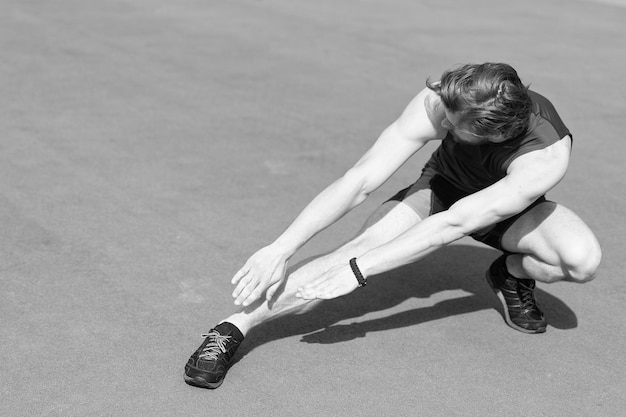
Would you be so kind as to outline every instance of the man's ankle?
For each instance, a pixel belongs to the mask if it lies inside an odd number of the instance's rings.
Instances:
[[[519,280],[523,280],[528,279],[524,275],[523,270],[521,264],[521,255],[514,254],[510,254],[505,256],[503,264],[504,271],[508,277],[514,279]]]
[[[227,323],[232,325],[236,327],[243,336],[245,337],[252,326],[248,325],[244,322],[240,320],[238,320],[236,316],[232,316],[230,317],[225,319],[221,321],[218,325],[220,324]]]

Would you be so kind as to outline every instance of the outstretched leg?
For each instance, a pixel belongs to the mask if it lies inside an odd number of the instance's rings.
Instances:
[[[241,311],[230,316],[204,336],[205,340],[189,359],[185,367],[184,379],[188,384],[204,388],[216,388],[221,385],[234,357],[235,353],[247,332],[254,326],[285,314],[302,312],[314,305],[315,301],[304,300],[295,296],[298,288],[315,278],[332,266],[348,261],[351,257],[355,257],[394,238],[419,221],[419,217],[412,208],[403,203],[394,201],[383,204],[368,220],[360,233],[353,239],[329,254],[319,257],[290,273],[286,278],[284,288],[275,294],[270,302],[264,299],[246,307]]]
[[[334,265],[348,262],[350,258],[357,257],[371,249],[381,245],[395,238],[420,220],[414,210],[405,204],[397,201],[391,201],[382,205],[372,214],[356,237],[332,252],[312,260],[294,271],[290,271],[283,290],[278,292],[270,302],[263,300],[253,304],[223,320],[237,326],[244,335],[254,326],[290,313],[301,313],[313,307],[319,300],[306,300],[295,297],[296,290]]]

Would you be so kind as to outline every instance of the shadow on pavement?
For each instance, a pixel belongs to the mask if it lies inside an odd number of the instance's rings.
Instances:
[[[491,249],[465,245],[453,245],[441,249],[420,262],[383,274],[370,280],[366,288],[337,299],[326,301],[304,314],[285,316],[263,324],[251,330],[237,355],[237,361],[257,347],[272,341],[296,335],[303,335],[301,342],[331,344],[367,336],[367,333],[400,328],[487,309],[495,309],[502,313],[500,304],[484,279],[485,270],[500,253]],[[547,317],[549,326],[560,329],[570,329],[577,327],[577,318],[574,312],[562,301],[539,287],[536,291],[537,299]],[[432,305],[394,313],[387,316],[348,324],[336,324],[351,318],[357,318],[369,313],[390,309],[412,298],[426,299],[441,292],[460,289],[469,294],[451,299],[446,299]]]

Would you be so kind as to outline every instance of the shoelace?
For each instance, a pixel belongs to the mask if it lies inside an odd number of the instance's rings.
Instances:
[[[220,353],[226,353],[226,344],[233,336],[224,336],[216,331],[212,331],[207,334],[204,334],[200,337],[207,338],[211,338],[203,350],[199,355],[199,359],[217,360]]]
[[[532,288],[521,283],[518,283],[518,293],[521,299],[522,305],[523,308],[528,311],[535,309],[536,303],[534,299],[533,290]]]

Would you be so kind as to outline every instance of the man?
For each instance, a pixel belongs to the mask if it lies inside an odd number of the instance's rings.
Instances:
[[[506,64],[486,63],[479,65],[466,65],[444,72],[439,81],[431,83],[412,100],[397,120],[384,130],[376,142],[350,170],[315,197],[296,219],[273,243],[255,253],[233,277],[235,304],[244,307],[210,331],[185,367],[185,382],[203,388],[216,388],[221,385],[236,350],[251,327],[282,315],[307,310],[318,301],[342,296],[366,284],[367,278],[419,260],[430,253],[465,236],[469,236],[504,252],[487,270],[486,280],[502,303],[506,324],[524,333],[541,333],[546,331],[546,321],[534,297],[535,281],[547,283],[563,280],[582,283],[593,279],[600,262],[601,253],[598,241],[581,219],[568,209],[545,198],[545,193],[557,185],[566,173],[572,146],[572,136],[548,100],[524,86],[513,68]],[[410,157],[431,140],[442,140],[416,183],[401,191],[375,211],[357,236],[330,254],[315,259],[286,277],[286,265],[291,256],[308,240],[362,202],[381,185]]]

